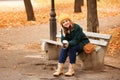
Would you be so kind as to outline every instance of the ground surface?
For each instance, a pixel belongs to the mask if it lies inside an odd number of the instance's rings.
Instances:
[[[44,25],[26,27],[8,28],[4,28],[0,29],[0,34],[1,32],[0,39],[0,79],[3,80],[120,80],[120,75],[119,77],[120,71],[120,60],[119,62],[120,57],[115,58],[111,57],[105,57],[105,69],[101,71],[87,71],[81,70],[80,63],[79,59],[78,61],[77,59],[76,73],[74,77],[66,77],[63,75],[57,78],[55,76],[54,78],[52,74],[55,70],[57,61],[46,61],[44,53],[40,48],[41,48],[40,45],[41,44],[40,39],[47,38],[49,39],[49,25],[47,24],[42,24]],[[65,71],[67,70],[67,66],[65,66],[64,72]],[[106,19],[108,18],[104,18],[104,20]],[[111,19],[110,17],[109,21]],[[67,65],[68,63],[65,64]],[[4,33],[4,37],[3,35]],[[84,20],[83,21],[84,23]],[[49,65],[46,65],[47,64]]]
[[[45,38],[49,39],[49,23],[45,23],[47,24],[36,25],[24,27],[17,27],[13,28],[13,27],[0,28],[0,80],[120,80],[120,61],[120,56],[114,57],[105,56],[105,65],[103,70],[99,71],[91,71],[81,70],[81,64],[79,59],[77,59],[76,67],[75,72],[75,76],[71,77],[66,77],[63,75],[62,75],[59,77],[53,77],[53,75],[52,75],[56,68],[57,61],[47,61],[46,58],[45,54],[41,49],[41,39]],[[113,17],[109,17],[99,18],[100,26],[100,31],[106,31],[111,29],[120,27],[120,16],[115,16]],[[85,31],[86,29],[86,20],[84,19],[82,20],[78,20],[74,22],[76,22],[82,26]],[[64,72],[66,72],[68,67],[68,61],[65,66]],[[58,28],[59,30],[59,26],[58,24]]]

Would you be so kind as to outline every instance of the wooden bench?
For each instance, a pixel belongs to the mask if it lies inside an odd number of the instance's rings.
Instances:
[[[111,35],[97,33],[89,32],[84,32],[89,39],[91,43],[94,43],[92,44],[96,45],[95,51],[89,55],[84,53],[79,55],[78,56],[82,62],[82,69],[103,69],[104,67],[104,59],[107,48],[108,45],[111,37]],[[47,59],[50,60],[58,60],[60,51],[62,47],[62,43],[59,41],[54,41],[45,39],[41,40],[43,41],[43,49],[46,53]],[[62,36],[59,34],[57,34],[56,37],[59,38]]]

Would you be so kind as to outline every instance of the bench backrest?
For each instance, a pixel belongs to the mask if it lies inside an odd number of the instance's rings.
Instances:
[[[98,33],[90,32],[88,32],[84,31],[84,32],[89,39],[91,43],[101,46],[107,46],[111,37],[111,35]],[[61,34],[57,34],[56,37],[59,38],[61,37]]]

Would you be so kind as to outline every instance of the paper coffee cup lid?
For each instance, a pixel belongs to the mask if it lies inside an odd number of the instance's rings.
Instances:
[[[68,43],[68,41],[67,40],[63,40],[63,43]]]

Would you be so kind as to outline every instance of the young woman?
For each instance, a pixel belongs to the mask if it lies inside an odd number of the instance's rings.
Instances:
[[[66,76],[70,76],[74,75],[75,72],[74,71],[76,60],[76,52],[81,53],[83,50],[83,46],[88,43],[89,43],[89,41],[85,34],[84,34],[82,29],[78,24],[74,23],[73,23],[68,14],[61,14],[59,18],[59,20],[61,27],[61,41],[63,44],[63,48],[61,50],[59,60],[58,67],[55,73],[53,73],[54,76],[58,76],[64,72],[62,72],[63,68],[63,67],[65,63],[67,57],[69,57],[69,61],[70,61],[68,72],[65,73]]]

